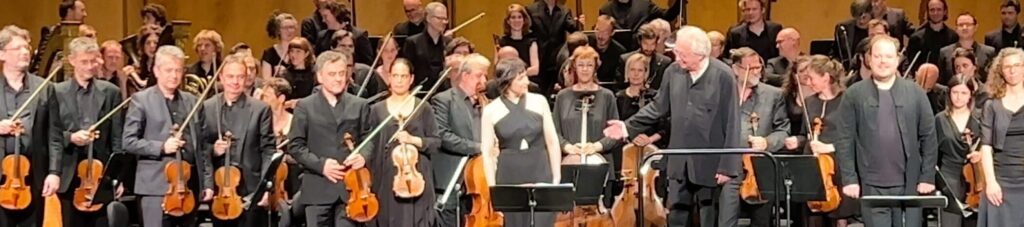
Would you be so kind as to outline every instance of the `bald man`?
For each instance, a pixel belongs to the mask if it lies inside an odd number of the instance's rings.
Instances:
[[[765,83],[778,87],[782,87],[784,79],[791,62],[794,62],[800,56],[805,54],[800,48],[800,34],[795,28],[789,27],[780,31],[776,38],[776,46],[779,51],[779,56],[768,60],[766,66],[766,70]]]
[[[508,46],[504,46],[499,49],[495,55],[495,62],[499,62],[505,59],[514,58],[518,58],[518,52],[514,47]]]
[[[403,8],[407,21],[401,22],[395,25],[393,29],[393,34],[396,36],[409,36],[422,33],[425,27],[424,19],[426,15],[421,0],[403,0]]]
[[[915,74],[915,82],[925,91],[930,103],[932,109],[935,114],[944,110],[945,110],[945,105],[948,98],[948,87],[937,82],[939,78],[939,69],[935,64],[927,63],[919,67]]]

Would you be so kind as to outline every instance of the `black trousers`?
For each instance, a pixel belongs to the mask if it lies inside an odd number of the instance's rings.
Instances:
[[[107,208],[105,204],[100,210],[92,212],[87,212],[81,211],[74,207],[73,200],[74,189],[70,189],[65,193],[57,194],[60,199],[63,225],[66,226],[84,226],[105,227],[110,225],[107,217]]]
[[[717,211],[714,203],[716,187],[708,187],[692,183],[685,180],[675,179],[669,179],[668,201],[669,207],[668,222],[669,226],[691,226],[692,213],[699,212],[699,220],[700,226],[707,227],[712,227],[716,226],[717,220]]]
[[[174,226],[187,227],[191,227],[196,226],[196,215],[199,202],[197,198],[197,208],[190,213],[179,217],[165,215],[162,206],[164,197],[161,195],[157,196],[147,195],[140,195],[140,206],[143,225],[145,227],[170,227]]]
[[[339,200],[331,204],[307,204],[304,208],[306,222],[306,226],[333,227],[353,227],[357,226],[357,223],[347,218],[345,207]]]
[[[918,227],[923,226],[922,219],[922,208],[871,208],[862,203],[861,208],[865,227]],[[904,186],[888,187],[878,187],[865,184],[861,184],[862,190],[861,194],[864,196],[877,195],[906,195]]]

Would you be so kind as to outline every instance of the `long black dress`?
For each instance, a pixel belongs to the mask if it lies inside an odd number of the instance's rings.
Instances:
[[[502,96],[500,100],[510,112],[494,124],[494,131],[499,143],[500,155],[499,153],[495,177],[495,183],[499,185],[512,185],[543,182],[552,182],[553,178],[551,167],[543,130],[543,118],[541,114],[526,109],[526,96],[521,97],[519,103],[515,103]],[[526,212],[504,212],[505,226],[530,226],[530,214]],[[554,226],[554,213],[536,213],[535,220],[536,226]]]
[[[373,180],[373,192],[377,195],[380,205],[380,209],[376,219],[368,226],[416,226],[429,227],[434,225],[435,213],[431,208],[436,200],[433,188],[433,177],[429,155],[437,150],[440,146],[441,141],[437,134],[437,129],[432,110],[428,103],[424,106],[411,118],[406,126],[406,131],[412,135],[422,137],[423,145],[420,149],[416,168],[423,176],[425,182],[423,194],[418,197],[409,199],[397,197],[393,190],[394,177],[398,171],[392,159],[392,151],[398,142],[385,143],[397,130],[399,126],[395,119],[390,120],[375,138],[376,148],[381,149],[374,153],[368,162]],[[387,107],[386,102],[378,102],[372,106],[369,120],[372,126],[378,125],[391,114]],[[418,105],[422,100],[416,99]]]
[[[813,123],[813,119],[823,116],[823,124],[821,135],[819,135],[819,141],[826,144],[833,143],[838,140],[839,132],[840,128],[838,127],[841,115],[839,109],[843,99],[843,94],[841,93],[834,98],[826,101],[819,98],[818,95],[813,95],[806,98],[805,101],[808,117]],[[828,216],[839,219],[846,218],[850,218],[858,215],[860,210],[860,206],[859,202],[840,193],[841,197],[841,201],[839,207]],[[841,183],[840,174],[835,174],[832,178],[834,184],[840,187]],[[810,146],[806,145],[807,153],[811,155]],[[839,169],[839,165],[835,165],[835,172],[840,173]],[[806,124],[803,125],[805,132],[811,131],[807,128]]]
[[[962,171],[966,161],[966,157],[969,152],[970,144],[962,139],[962,130],[956,125],[951,116],[947,111],[942,111],[935,116],[939,156],[939,175],[944,183],[936,186],[941,189],[943,194],[948,194],[953,196],[963,202],[966,198],[965,188],[967,187]],[[964,224],[962,214],[957,203],[950,200],[942,216],[942,220],[943,226],[974,226]],[[968,118],[966,128],[975,134],[973,138],[980,139],[981,127],[979,120],[973,115]]]

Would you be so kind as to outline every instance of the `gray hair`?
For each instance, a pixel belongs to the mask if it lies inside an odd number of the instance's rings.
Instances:
[[[30,37],[28,31],[19,27],[15,25],[9,25],[4,27],[0,32],[0,47],[4,47],[12,41],[14,37],[20,37],[29,42]]]
[[[319,72],[324,67],[328,64],[336,63],[337,62],[343,62],[346,66],[349,61],[349,57],[342,53],[335,51],[325,51],[316,58],[316,62],[314,68],[314,72]]]
[[[429,2],[425,7],[426,14],[429,16],[434,14],[435,11],[439,9],[447,9],[445,5],[443,3],[437,2]]]
[[[99,47],[95,39],[87,37],[79,37],[71,40],[69,44],[68,43],[68,48],[69,56],[73,56],[77,54],[88,52],[99,52]]]
[[[516,76],[525,72],[527,67],[525,62],[518,58],[508,58],[500,61],[496,64],[495,69],[495,74],[498,86],[503,94],[515,79]]]
[[[698,27],[686,25],[679,29],[676,34],[676,38],[677,46],[683,43],[688,43],[693,51],[698,55],[706,57],[710,56],[711,50],[711,43],[707,33]]]
[[[170,60],[180,61],[184,62],[185,58],[185,55],[182,49],[176,46],[170,45],[166,45],[159,47],[155,55],[155,65],[161,65],[162,62]]]
[[[462,74],[471,73],[476,70],[483,71],[487,71],[491,64],[489,60],[485,57],[477,53],[473,53],[457,59],[458,63],[457,67],[451,79],[454,82],[461,81]]]

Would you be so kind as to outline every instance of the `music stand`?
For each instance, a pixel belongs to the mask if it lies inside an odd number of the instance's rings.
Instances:
[[[604,192],[604,187],[608,177],[608,172],[610,167],[608,163],[596,165],[561,165],[561,172],[562,176],[560,184],[570,184],[574,187],[573,200],[575,206],[588,205],[598,205],[601,198]]]
[[[779,171],[781,175],[779,179],[783,179],[783,187],[777,187],[775,180],[776,179],[775,172],[772,164],[772,160],[764,156],[752,156],[751,163],[753,167],[757,181],[758,188],[762,196],[769,201],[774,200],[778,193],[785,193],[786,209],[787,220],[792,221],[792,210],[790,206],[792,202],[824,201],[826,197],[822,176],[820,171],[806,171],[809,170],[819,170],[820,166],[816,157],[812,155],[779,155],[774,156],[780,165]],[[786,190],[783,192],[776,192],[776,188]]]
[[[277,168],[283,163],[285,153],[277,152],[271,156],[268,168],[264,169],[260,176],[258,186],[255,191],[243,198],[243,207],[247,210],[256,210],[258,207],[258,201],[262,201],[265,192],[273,188],[273,178],[275,177]]]
[[[960,197],[952,191],[947,182],[945,174],[936,166],[936,171],[938,175],[936,179],[936,188],[942,193],[940,194],[947,198],[947,201],[952,201],[953,203],[943,209],[948,212],[955,213],[960,213],[963,217],[967,217],[974,213],[973,209],[969,209],[962,198],[958,198]]]
[[[822,40],[812,40],[810,43],[810,54],[813,55],[817,55],[817,54],[829,56],[830,55],[835,44],[835,40],[829,39]]]
[[[492,195],[502,195],[500,196],[491,196],[492,205],[496,211],[505,212],[530,212],[530,227],[535,226],[535,212],[556,212],[571,211],[573,207],[573,186],[568,184],[534,184],[532,185],[496,185],[490,187]]]
[[[872,208],[888,207],[893,208],[899,208],[903,211],[902,224],[901,226],[906,226],[906,208],[935,208],[940,212],[937,212],[937,219],[941,220],[941,209],[945,208],[948,202],[944,196],[936,195],[932,195],[928,196],[862,196],[860,202],[861,200],[862,205]],[[941,221],[937,225],[941,227]]]

